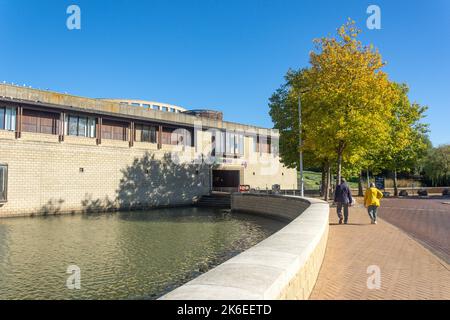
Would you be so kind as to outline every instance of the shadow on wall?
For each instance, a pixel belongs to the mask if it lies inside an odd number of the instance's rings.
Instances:
[[[156,159],[147,152],[142,158],[135,158],[133,164],[122,170],[123,177],[120,181],[119,187],[117,191],[117,200],[119,207],[123,209],[148,208],[159,206],[179,205],[192,203],[196,198],[209,192],[209,173],[208,166],[188,163],[180,164],[172,162],[170,154],[165,154],[162,159]]]
[[[93,198],[92,194],[86,194],[85,199],[81,201],[81,212],[85,214],[91,214],[109,212],[120,210],[141,209],[149,209],[155,207],[171,206],[192,204],[197,198],[205,194],[209,193],[209,186],[210,182],[209,173],[209,166],[205,164],[200,165],[191,163],[179,164],[172,161],[170,154],[165,154],[162,159],[156,159],[148,153],[139,158],[135,158],[132,164],[121,170],[122,175],[114,200],[107,196],[104,198]],[[62,199],[51,199],[39,209],[39,215],[47,216],[50,215],[58,215],[65,211],[61,208],[66,201]],[[78,207],[70,212],[73,213],[80,211]]]
[[[56,215],[61,214],[61,208],[65,201],[66,200],[60,199],[51,199],[44,205],[43,205],[39,211],[40,214],[44,216],[52,215]]]
[[[115,210],[118,208],[117,203],[117,201],[109,199],[108,195],[103,199],[93,199],[91,194],[86,194],[85,198],[82,202],[83,211],[81,212],[89,214],[96,213],[110,212]]]

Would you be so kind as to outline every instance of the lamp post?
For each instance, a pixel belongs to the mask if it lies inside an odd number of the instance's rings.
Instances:
[[[302,142],[302,126],[301,107],[301,94],[299,91],[298,106],[299,104],[298,110],[299,108],[299,160],[300,180],[300,193],[301,197],[304,197],[304,186],[303,167],[303,161]]]

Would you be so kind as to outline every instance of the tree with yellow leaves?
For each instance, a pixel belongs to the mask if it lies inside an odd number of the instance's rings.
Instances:
[[[299,122],[292,121],[294,113],[287,118],[287,112],[294,112],[294,103],[301,94],[303,125],[302,123],[303,150],[314,155],[317,161],[336,161],[337,173],[337,183],[340,182],[343,162],[349,165],[358,164],[370,153],[379,154],[390,134],[390,120],[393,116],[393,105],[399,95],[394,84],[390,82],[386,73],[381,70],[385,65],[379,52],[371,46],[364,46],[358,39],[360,32],[356,27],[354,22],[350,20],[339,29],[337,37],[327,37],[315,40],[315,49],[310,55],[310,67],[299,71],[289,71],[287,77],[287,84],[271,98],[271,114],[276,128],[280,130],[281,136],[289,134],[292,141],[287,142],[295,153],[299,151],[294,145],[295,127]],[[280,100],[285,104],[284,113],[280,107]]]
[[[314,140],[314,144],[327,145],[334,151],[337,162],[337,184],[340,180],[343,158],[350,164],[357,163],[369,153],[377,153],[389,138],[389,122],[393,115],[393,104],[397,98],[397,91],[382,69],[385,65],[379,52],[371,46],[364,46],[357,38],[360,33],[352,20],[338,29],[338,38],[323,38],[315,40],[316,50],[311,53],[310,60],[311,66],[307,71],[305,75],[308,85],[307,91],[304,95],[305,105],[310,110],[305,110],[305,129],[308,133],[308,138]]]

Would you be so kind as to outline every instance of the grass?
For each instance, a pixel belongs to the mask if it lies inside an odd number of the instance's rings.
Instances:
[[[317,190],[320,186],[321,181],[322,177],[322,173],[320,172],[308,171],[304,171],[304,177],[305,189],[313,190]],[[358,188],[358,177],[354,177],[350,179],[349,178],[348,185],[352,188]]]

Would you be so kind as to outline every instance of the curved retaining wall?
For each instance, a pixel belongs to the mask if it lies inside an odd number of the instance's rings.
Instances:
[[[291,221],[287,226],[263,241],[184,285],[165,295],[160,299],[185,300],[242,300],[265,299],[308,299],[316,281],[324,256],[328,237],[329,215],[329,204],[320,200],[288,196],[253,194],[233,194],[232,199],[232,210],[272,216]]]

